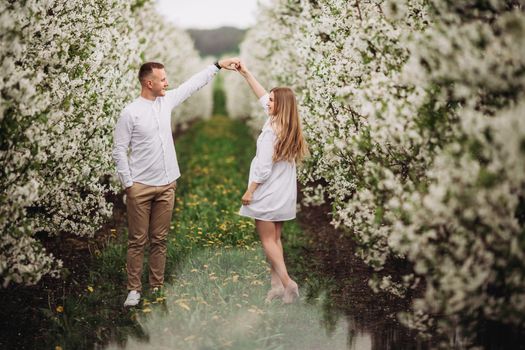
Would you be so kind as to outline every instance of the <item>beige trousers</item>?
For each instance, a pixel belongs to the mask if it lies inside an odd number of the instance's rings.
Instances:
[[[128,242],[127,259],[127,273],[128,281],[127,286],[128,290],[142,291],[141,279],[145,247],[149,241],[150,250],[149,259],[149,283],[151,288],[163,286],[166,255],[166,243],[174,205],[176,181],[164,186],[150,186],[135,182],[132,187],[127,189]]]

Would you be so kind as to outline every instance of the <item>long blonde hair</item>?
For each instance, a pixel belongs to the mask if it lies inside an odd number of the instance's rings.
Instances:
[[[300,162],[308,153],[308,148],[303,136],[298,112],[298,108],[296,98],[292,90],[287,87],[278,87],[271,90],[274,94],[274,114],[272,117],[272,123],[277,134],[277,140],[274,147],[273,161],[295,161]]]

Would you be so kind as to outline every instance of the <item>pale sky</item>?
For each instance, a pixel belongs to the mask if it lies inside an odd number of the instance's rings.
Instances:
[[[246,28],[255,24],[256,18],[256,10],[258,6],[258,2],[267,4],[272,0],[157,0],[157,10],[176,25],[182,28],[211,29],[223,26],[232,26],[240,28]]]

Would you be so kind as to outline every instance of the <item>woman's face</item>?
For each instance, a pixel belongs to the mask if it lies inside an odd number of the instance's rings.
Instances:
[[[269,115],[274,115],[274,92],[270,92],[269,96],[269,100],[267,105],[268,107],[268,111]]]

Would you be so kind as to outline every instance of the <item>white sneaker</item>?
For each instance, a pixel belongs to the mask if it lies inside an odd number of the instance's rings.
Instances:
[[[129,292],[129,293],[126,300],[125,299],[124,306],[127,307],[132,306],[136,306],[140,301],[140,293],[137,291],[133,290]]]

